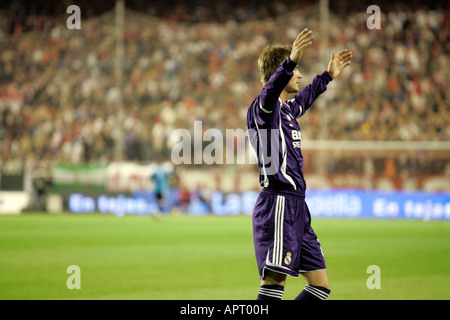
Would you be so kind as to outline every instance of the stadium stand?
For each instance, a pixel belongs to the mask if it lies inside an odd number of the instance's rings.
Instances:
[[[169,157],[172,144],[169,137],[175,128],[192,129],[194,120],[202,120],[203,129],[245,128],[246,107],[261,88],[256,63],[258,54],[265,45],[272,42],[289,43],[300,27],[307,26],[317,32],[319,38],[305,55],[301,67],[305,85],[326,66],[327,61],[320,58],[320,27],[318,23],[318,1],[301,6],[292,1],[208,2],[161,1],[157,6],[145,6],[139,1],[127,1],[124,37],[125,57],[122,65],[124,76],[122,102],[117,104],[119,93],[114,84],[114,1],[107,1],[97,7],[81,0],[82,30],[70,30],[66,28],[65,4],[29,7],[19,1],[3,4],[0,15],[0,161],[18,160],[29,165],[63,163],[76,164],[91,163],[104,164],[117,160],[150,162],[158,153]],[[327,99],[317,104],[300,124],[305,140],[323,139],[320,130],[325,104],[328,113],[327,140],[400,141],[448,141],[450,137],[448,91],[449,12],[443,3],[425,4],[419,1],[393,3],[381,2],[390,8],[382,13],[382,28],[375,31],[366,29],[366,2],[348,1],[343,6],[330,3],[329,38],[333,50],[349,47],[354,53],[354,62],[341,81],[330,87]],[[448,173],[450,169],[446,158],[413,160],[396,156],[394,166],[411,168],[411,160],[415,171],[433,175]],[[343,166],[343,171],[354,170],[355,163],[350,159],[336,160],[330,165],[336,168]],[[388,159],[374,160],[375,170],[381,174],[387,170]]]

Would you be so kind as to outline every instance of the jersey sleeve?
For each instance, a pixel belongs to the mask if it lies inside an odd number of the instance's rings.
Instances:
[[[285,102],[289,105],[295,116],[297,118],[301,117],[309,108],[317,98],[320,94],[326,91],[327,85],[332,79],[331,75],[325,70],[321,75],[317,75],[313,80],[312,83],[307,86],[297,94],[292,99]]]

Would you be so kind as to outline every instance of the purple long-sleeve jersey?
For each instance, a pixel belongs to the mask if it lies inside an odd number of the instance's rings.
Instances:
[[[328,72],[324,72],[314,78],[311,84],[307,86],[291,99],[284,102],[280,100],[280,95],[292,77],[296,64],[287,57],[265,85],[261,92],[252,102],[247,112],[247,125],[251,144],[256,153],[260,170],[260,182],[262,187],[277,189],[285,189],[305,191],[306,185],[303,173],[303,157],[301,151],[301,136],[300,127],[296,119],[302,116],[320,94],[326,90],[326,86],[332,79]]]

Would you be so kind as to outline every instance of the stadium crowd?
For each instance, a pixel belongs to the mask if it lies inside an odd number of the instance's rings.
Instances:
[[[183,1],[165,1],[176,4],[174,11],[163,5],[140,12],[126,9],[124,33],[123,89],[117,88],[114,74],[115,58],[114,9],[82,20],[80,30],[69,30],[66,25],[67,14],[53,18],[32,16],[16,26],[6,18],[10,13],[7,8],[0,12],[0,69],[0,159],[47,160],[53,163],[107,163],[117,159],[136,161],[152,161],[157,153],[169,156],[174,142],[169,140],[174,129],[185,128],[192,132],[194,121],[202,121],[203,131],[209,128],[228,129],[246,128],[246,114],[248,105],[261,89],[256,61],[261,48],[270,43],[291,43],[300,28],[307,26],[315,32],[316,38],[312,49],[306,51],[300,65],[304,86],[325,69],[330,50],[350,49],[354,54],[354,61],[339,81],[331,84],[328,92],[300,122],[304,139],[363,140],[449,141],[450,137],[448,94],[449,90],[448,56],[449,48],[449,11],[423,9],[418,4],[401,3],[387,11],[382,10],[380,29],[368,30],[366,7],[354,11],[351,0],[347,6],[337,8],[331,4],[329,20],[329,41],[324,45],[321,40],[318,2],[295,7],[292,0],[259,7],[253,0],[245,7],[221,1],[218,7],[200,7],[190,12]],[[322,121],[326,121],[327,134],[324,138],[320,130]],[[20,17],[24,15],[17,6],[14,13]]]

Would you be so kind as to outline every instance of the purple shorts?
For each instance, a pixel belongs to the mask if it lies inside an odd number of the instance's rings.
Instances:
[[[293,190],[276,190],[264,188],[258,197],[253,212],[253,233],[255,252],[261,280],[264,276],[264,270],[266,269],[295,277],[302,272],[314,271],[326,269],[325,261],[323,255],[318,239],[311,226],[311,218],[309,210],[305,201],[304,193]]]

